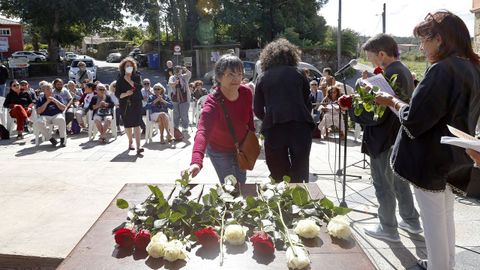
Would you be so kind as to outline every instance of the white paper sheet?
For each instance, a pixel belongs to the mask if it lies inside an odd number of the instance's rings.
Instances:
[[[456,146],[461,147],[467,149],[473,149],[476,151],[480,152],[480,140],[479,140],[472,136],[466,133],[451,126],[447,125],[449,131],[457,137],[447,136],[445,136],[441,137],[441,143],[443,144],[447,144]]]
[[[378,86],[380,89],[380,91],[387,93],[395,97],[397,97],[393,90],[382,74],[377,74],[377,75],[370,77],[362,81],[365,83],[365,84],[371,87],[374,86]]]

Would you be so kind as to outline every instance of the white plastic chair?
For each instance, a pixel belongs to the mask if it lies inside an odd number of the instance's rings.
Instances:
[[[151,110],[146,109],[146,119],[145,123],[146,125],[146,129],[145,138],[147,143],[151,143],[153,141],[153,137],[154,129],[156,129],[158,134],[159,132],[159,127],[157,122],[153,121],[152,122],[150,118]],[[168,110],[169,120],[169,132],[173,137],[174,132],[173,127],[173,112],[172,110]]]
[[[195,123],[198,127],[198,124],[201,113],[204,103],[205,103],[208,96],[209,95],[205,95],[201,97],[197,100],[194,110],[194,115]]]
[[[98,131],[95,123],[93,119],[93,110],[89,110],[87,114],[88,126],[88,133],[89,141],[91,141],[95,138],[96,134]],[[111,123],[110,128],[109,128],[115,140],[117,139],[117,133],[116,114],[116,110],[115,105],[112,109],[112,114],[113,114]]]
[[[8,113],[7,109],[3,107],[4,101],[5,101],[5,97],[0,97],[0,123],[5,126],[7,125],[7,117]]]
[[[40,141],[41,131],[36,128],[36,124],[35,124],[40,116],[37,113],[37,109],[35,105],[33,106],[32,107],[32,113],[30,117],[30,119],[33,123],[33,131],[35,138],[35,145],[38,147],[40,145]],[[53,124],[51,124],[47,127],[51,133],[52,131],[53,133]],[[65,111],[62,113],[64,117],[65,119]]]

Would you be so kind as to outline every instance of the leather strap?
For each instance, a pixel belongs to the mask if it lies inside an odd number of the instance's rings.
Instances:
[[[239,147],[238,141],[235,134],[233,124],[229,114],[226,107],[225,108],[224,100],[221,96],[217,89],[213,94],[213,95],[218,102],[219,102],[222,109],[224,113],[228,128],[231,136],[232,136],[235,147],[236,147],[237,153],[240,152]]]

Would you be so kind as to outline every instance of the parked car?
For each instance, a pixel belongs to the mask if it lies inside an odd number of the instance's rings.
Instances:
[[[20,57],[24,57],[28,58],[28,61],[31,62],[39,62],[46,61],[46,57],[43,55],[35,54],[34,52],[28,51],[17,51],[12,54],[12,56],[16,58]]]
[[[86,56],[78,56],[77,58],[72,61],[69,70],[69,80],[75,81],[75,78],[78,71],[79,71],[78,64],[81,61],[85,63],[86,65],[87,70],[91,71],[93,74],[93,80],[96,80],[97,66],[96,66],[93,58]]]
[[[135,56],[142,53],[140,49],[141,48],[135,48],[133,49],[132,50],[128,55],[129,56],[135,58]]]
[[[314,66],[308,63],[304,62],[299,62],[297,68],[301,70],[307,69],[309,70],[312,77],[314,77],[318,82],[323,77],[321,71],[319,70]],[[261,68],[261,64],[259,60],[258,60],[255,65],[254,73],[253,78],[253,82],[255,85],[258,79],[258,78],[263,72]]]
[[[112,52],[114,53],[111,53],[107,56],[106,61],[107,62],[111,63],[116,62],[120,62],[122,60],[122,56],[121,53],[116,52]]]
[[[71,52],[68,52],[67,54],[66,52],[65,59],[68,62],[70,62],[74,60],[79,56]]]

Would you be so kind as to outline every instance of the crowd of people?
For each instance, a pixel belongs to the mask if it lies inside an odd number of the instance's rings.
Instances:
[[[363,128],[362,152],[370,156],[371,174],[379,206],[378,211],[379,223],[365,229],[366,235],[391,242],[400,242],[398,227],[415,235],[424,231],[427,250],[427,260],[419,260],[418,265],[424,269],[451,270],[455,264],[455,233],[453,215],[453,192],[480,197],[480,190],[470,190],[470,182],[480,180],[480,153],[440,143],[440,137],[450,134],[447,124],[473,135],[480,115],[480,57],[472,51],[470,36],[464,22],[457,16],[447,11],[440,11],[429,15],[414,28],[414,35],[421,40],[421,47],[430,65],[422,81],[418,81],[401,61],[397,44],[391,36],[382,33],[369,39],[362,47],[368,60],[388,78],[396,76],[397,91],[395,96],[382,92],[375,99],[377,104],[389,107],[379,119],[374,118],[373,113],[364,112],[359,116],[354,114],[355,105],[349,108],[340,106],[338,101],[341,96],[354,94],[354,89],[336,81],[330,68],[323,69],[323,78],[312,78],[308,72],[297,68],[301,55],[300,49],[282,37],[265,46],[260,55],[261,72],[254,87],[244,77],[243,63],[237,56],[230,54],[220,57],[214,66],[215,84],[211,91],[206,90],[200,80],[190,83],[191,73],[187,68],[167,62],[167,88],[158,82],[152,86],[148,78],[141,78],[134,60],[126,57],[119,65],[119,74],[116,80],[108,85],[92,81],[86,72],[77,76],[82,82],[80,87],[74,82],[63,83],[61,79],[40,83],[38,90],[33,90],[26,81],[12,81],[4,105],[17,123],[17,136],[20,140],[30,118],[37,130],[54,146],[58,143],[48,126],[57,126],[61,147],[66,146],[67,129],[71,133],[75,124],[84,129],[90,122],[83,119],[91,110],[93,122],[100,134],[99,141],[106,144],[108,131],[123,123],[128,139],[128,149],[142,153],[141,130],[146,128],[142,117],[148,110],[149,120],[159,126],[161,144],[174,140],[177,132],[187,133],[190,124],[189,111],[191,102],[203,108],[197,124],[190,166],[186,171],[194,177],[202,170],[205,154],[209,157],[221,183],[227,175],[233,175],[243,184],[246,180],[246,171],[239,166],[238,157],[240,147],[250,131],[255,131],[254,116],[263,122],[259,131],[263,136],[266,163],[272,179],[281,182],[284,176],[289,176],[292,182],[309,182],[309,164],[313,129],[319,129],[322,137],[327,137],[331,127],[337,127],[341,139],[346,139],[347,131],[340,121],[341,114],[349,114],[352,120]],[[361,84],[369,75],[365,70],[356,84]],[[397,201],[401,220],[397,222],[396,213]],[[418,202],[419,212],[414,206],[414,196]],[[118,125],[111,128],[113,117]],[[173,110],[173,120],[169,115],[169,110]]]

